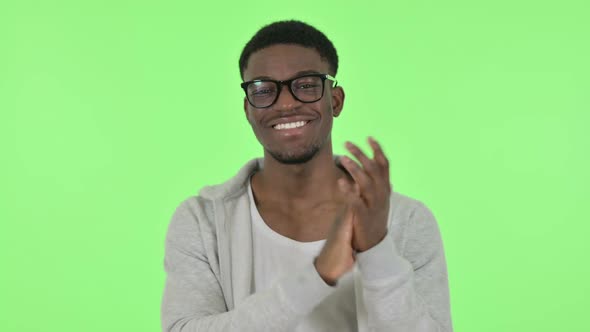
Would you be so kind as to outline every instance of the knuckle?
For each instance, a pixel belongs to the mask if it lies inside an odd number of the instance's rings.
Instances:
[[[367,166],[367,168],[369,171],[374,173],[375,172],[379,169],[378,165],[375,165],[377,164],[370,162]]]

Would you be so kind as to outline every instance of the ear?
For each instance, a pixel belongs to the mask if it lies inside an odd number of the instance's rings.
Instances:
[[[334,117],[338,117],[342,111],[345,98],[345,94],[343,88],[339,86],[338,86],[334,88],[333,88],[331,93],[332,97],[332,109],[333,115]]]
[[[247,120],[249,120],[248,117],[248,105],[249,105],[248,101],[246,97],[244,97],[243,104],[244,112]]]

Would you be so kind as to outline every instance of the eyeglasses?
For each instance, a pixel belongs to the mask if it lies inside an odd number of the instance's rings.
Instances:
[[[273,105],[278,99],[284,85],[288,86],[290,92],[295,99],[304,103],[312,103],[322,99],[324,92],[324,83],[327,78],[335,83],[331,86],[336,88],[337,82],[335,78],[327,74],[321,74],[308,74],[288,80],[281,81],[265,79],[254,80],[240,83],[245,92],[249,103],[256,108],[267,108]]]

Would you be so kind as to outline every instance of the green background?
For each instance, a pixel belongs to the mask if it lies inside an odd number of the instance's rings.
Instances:
[[[273,20],[295,18],[314,24],[331,38],[341,55],[338,79],[347,94],[343,115],[336,120],[333,136],[336,153],[344,153],[343,141],[363,142],[369,134],[381,141],[390,159],[394,190],[424,201],[438,217],[447,255],[455,331],[589,331],[590,288],[588,207],[589,188],[590,52],[590,4],[586,1],[360,1],[199,2],[195,1],[57,1],[0,2],[0,253],[0,331],[158,331],[163,278],[164,235],[175,206],[205,185],[219,183],[233,175],[246,161],[263,153],[244,118],[237,62],[242,47],[257,29]]]

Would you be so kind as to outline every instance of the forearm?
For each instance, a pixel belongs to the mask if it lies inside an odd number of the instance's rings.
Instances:
[[[327,285],[321,278],[311,263],[298,273],[290,275],[278,281],[273,287],[251,295],[236,305],[232,311],[221,312],[217,309],[210,309],[203,307],[208,301],[201,301],[197,305],[191,297],[181,296],[173,296],[173,289],[165,292],[163,304],[163,331],[168,332],[228,331],[289,331],[323,299],[335,289]],[[187,311],[186,308],[193,308]]]
[[[367,310],[369,327],[370,331],[392,331],[415,332],[448,331],[450,327],[434,318],[433,312],[448,310],[448,299],[443,296],[437,296],[435,292],[442,289],[441,294],[446,294],[446,276],[433,270],[432,274],[427,271],[415,272],[412,264],[398,253],[391,237],[387,236],[379,244],[365,252],[357,254],[357,259],[362,278],[363,292],[363,300]],[[426,294],[428,301],[427,303],[424,298]],[[418,281],[420,289],[416,287]]]

